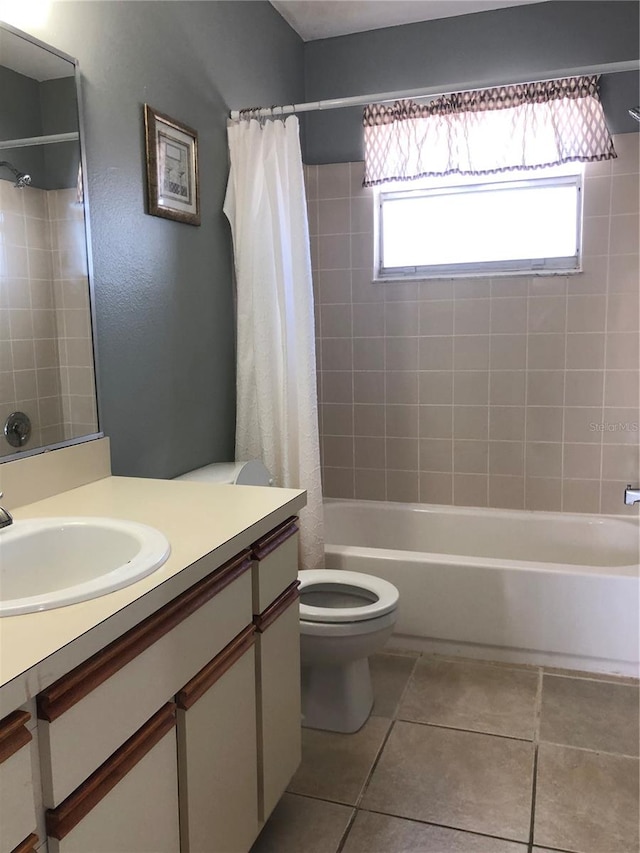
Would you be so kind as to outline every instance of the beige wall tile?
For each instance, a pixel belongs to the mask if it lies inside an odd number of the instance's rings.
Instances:
[[[609,250],[609,216],[596,216],[594,217],[585,217],[583,221],[583,243],[582,247],[584,255],[599,255],[608,254]]]
[[[453,443],[451,439],[437,439],[421,438],[419,441],[419,468],[421,471],[436,472],[451,472],[453,469]]]
[[[602,436],[603,444],[626,444],[637,445],[640,440],[640,412],[637,407],[631,408],[605,407],[603,411],[603,419],[605,426]]]
[[[564,443],[562,475],[566,478],[571,479],[594,479],[600,477],[602,451],[601,442],[588,444],[578,444]]]
[[[334,403],[350,405],[354,401],[353,378],[353,374],[349,371],[325,371],[322,375],[321,398],[324,403]]]
[[[365,269],[373,272],[374,260],[374,250],[373,235],[370,233],[359,233],[351,235],[350,243],[351,257],[351,264],[354,269]]]
[[[605,406],[618,406],[630,408],[638,408],[640,404],[640,372],[636,370],[634,371],[608,371],[605,375],[605,389],[604,400]]]
[[[351,370],[353,361],[353,351],[357,345],[357,341],[353,341],[345,338],[346,339],[335,339],[327,340],[322,342],[321,356],[321,367],[323,371],[328,370]]]
[[[383,436],[375,437],[364,437],[356,436],[354,439],[355,467],[360,468],[374,468],[378,469],[386,467],[385,440]]]
[[[598,513],[600,508],[600,480],[565,480],[563,483],[562,506],[562,510],[566,512],[587,513]]]
[[[602,450],[602,475],[604,480],[622,480],[635,484],[640,472],[640,451],[637,445],[614,445],[604,444]]]
[[[619,332],[621,333],[608,333],[606,337],[606,363],[607,369],[636,369],[639,363],[640,354],[640,335],[637,333]]]
[[[418,334],[419,326],[419,307],[420,303],[404,302],[391,302],[385,304],[384,308],[385,330],[385,335],[389,337],[406,336],[414,336]]]
[[[350,164],[333,164],[317,166],[318,196],[321,199],[349,198],[351,191],[351,185]]]
[[[454,358],[453,364],[456,370],[485,370],[489,368],[492,339],[489,335],[457,335],[453,338]]]
[[[524,476],[524,443],[520,441],[505,442],[495,441],[489,442],[489,471],[490,475],[499,475]]]
[[[603,397],[604,371],[574,370],[568,370],[566,376],[565,405],[570,406],[597,406],[602,404]]]
[[[383,338],[353,338],[353,364],[354,370],[380,370],[384,369],[385,363],[385,343]]]
[[[449,406],[429,405],[419,405],[419,436],[422,438],[451,438],[453,425],[453,407]]]
[[[565,296],[536,296],[528,299],[528,328],[529,332],[550,333],[561,333],[565,332],[567,307]]]
[[[488,470],[489,448],[489,441],[463,440],[455,440],[453,446],[453,464],[455,473],[469,473],[486,474]]]
[[[454,340],[450,337],[428,337],[419,339],[419,370],[452,370],[454,362]],[[456,345],[461,339],[456,338]]]
[[[380,302],[354,304],[352,309],[353,333],[354,337],[379,337],[384,336],[384,305]]]
[[[545,406],[540,407],[532,406],[528,406],[526,412],[526,435],[527,441],[540,442],[557,442],[563,440],[563,408],[559,406],[557,407]]]
[[[336,305],[331,304],[320,306],[321,329],[323,338],[352,338],[352,322],[351,305]]]
[[[525,508],[530,510],[557,511],[561,510],[561,492],[562,480],[531,477],[527,477],[525,481]]]
[[[526,471],[529,476],[548,478],[562,477],[563,445],[559,442],[555,443],[549,442],[540,442],[528,441],[525,448],[525,461]]]
[[[607,330],[610,332],[619,332],[638,331],[640,328],[640,295],[638,291],[634,293],[619,293],[609,294],[607,304]]]
[[[318,237],[318,269],[330,270],[333,269],[349,269],[351,265],[351,254],[350,239],[348,235],[330,235]]]
[[[323,437],[323,464],[328,467],[347,468],[353,468],[354,464],[354,443],[352,437],[330,436],[327,435]]]
[[[614,175],[612,181],[611,214],[631,214],[638,213],[639,209],[639,188],[638,179],[633,179],[628,176]]]
[[[385,338],[385,366],[387,370],[418,370],[419,345],[419,339],[416,337],[412,338],[390,337]]]
[[[349,390],[354,403],[384,404],[385,400],[385,373],[376,371],[357,371],[353,373],[353,388]]]
[[[371,270],[365,269],[352,270],[352,294],[354,303],[373,302],[383,302],[385,297],[385,284],[373,281]]]
[[[491,333],[522,333],[526,332],[527,326],[527,297],[514,297],[510,298],[493,299],[491,305]]]
[[[634,214],[625,214],[611,216],[610,255],[637,254],[639,249],[639,233],[640,225],[638,213]]]
[[[638,254],[629,255],[610,256],[608,260],[609,282],[609,293],[627,292],[636,293],[640,279],[640,263]]]
[[[492,371],[490,375],[490,404],[495,405],[524,405],[527,377],[526,371]]]
[[[419,498],[419,473],[416,471],[407,471],[387,470],[386,497],[388,501],[413,502],[418,502]]]
[[[327,403],[322,405],[322,416],[323,428],[325,435],[350,436],[354,434],[353,420],[354,418],[354,410],[352,405],[344,405]]]
[[[487,334],[490,330],[490,299],[476,299],[474,300],[468,300],[456,301],[454,308],[454,330],[456,335],[461,334]]]
[[[611,202],[611,191],[612,181],[611,176],[604,176],[594,177],[586,176],[584,183],[584,208],[583,212],[585,217],[598,216],[608,216],[610,212]]]
[[[461,371],[459,370],[454,372],[454,402],[456,406],[461,405],[480,405],[487,406],[489,399],[489,373],[485,371]]]
[[[528,336],[527,366],[529,370],[553,370],[564,369],[565,363],[565,336],[561,334],[536,334]]]
[[[349,499],[354,497],[354,473],[352,469],[336,468],[331,468],[324,466],[322,472],[322,486],[324,497],[345,498]]]
[[[358,499],[371,500],[386,500],[386,475],[384,470],[355,469],[355,496]]]
[[[412,438],[408,439],[402,438],[387,438],[385,447],[386,451],[386,468],[398,471],[417,471],[419,467],[419,440]]]
[[[342,235],[350,233],[350,199],[342,199],[320,200],[318,203],[318,233],[321,235]]]
[[[488,476],[483,474],[453,474],[454,501],[457,506],[473,506],[482,507],[488,505]]]
[[[419,303],[419,331],[421,335],[450,335],[453,333],[454,311],[454,304],[452,300],[449,299],[445,300],[433,300]]]
[[[448,505],[452,503],[453,497],[453,475],[445,473],[421,473],[419,480],[420,494],[420,501],[426,503]]]
[[[483,440],[488,438],[488,426],[489,410],[487,406],[461,406],[453,406],[453,434],[455,438],[462,439],[470,439]]]
[[[351,198],[351,233],[373,233],[374,219],[374,204],[372,195]]]
[[[600,433],[596,427],[602,420],[603,413],[601,408],[589,407],[566,407],[564,411],[564,441],[572,443],[576,442],[593,443],[598,443],[600,440]]]
[[[313,278],[317,282],[318,302],[325,304],[336,303],[347,303],[351,302],[351,274],[349,270],[320,270]],[[316,304],[316,311],[319,309]]]
[[[514,509],[524,509],[524,478],[512,476],[489,476],[489,496],[488,505],[492,507]]]
[[[419,382],[419,402],[422,404],[451,404],[453,401],[453,382],[454,372],[450,370],[446,371],[431,370],[418,372]]]
[[[354,404],[354,435],[359,436],[379,437],[385,435],[385,407],[382,405],[374,405]]]
[[[491,355],[490,360],[491,366],[491,370],[524,370],[527,362],[527,339],[525,335],[491,335]]]
[[[605,337],[603,334],[575,333],[567,336],[566,353],[566,368],[571,369],[591,369],[596,370],[604,368]]]
[[[534,406],[563,406],[565,383],[565,371],[549,371],[529,370],[527,376],[527,404]]]
[[[417,404],[419,401],[418,376],[418,371],[387,371],[385,375],[385,402],[388,404]]]
[[[599,332],[605,330],[606,310],[606,297],[602,295],[568,295],[567,300],[568,305],[567,332]]]
[[[418,438],[419,405],[390,405],[386,407],[386,435],[389,437],[412,438]]]
[[[517,441],[523,440],[524,436],[525,420],[525,408],[516,406],[493,406],[490,411],[490,417],[489,436],[490,440]]]

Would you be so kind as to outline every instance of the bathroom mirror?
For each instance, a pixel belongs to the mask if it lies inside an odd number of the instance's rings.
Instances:
[[[77,65],[73,59],[9,26],[0,23],[0,462],[99,435],[95,379],[87,208],[83,181],[84,165]]]

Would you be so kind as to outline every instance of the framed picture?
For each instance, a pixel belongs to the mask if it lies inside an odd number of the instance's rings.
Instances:
[[[145,104],[144,109],[146,149],[148,214],[200,226],[200,213],[198,175],[198,140],[196,131],[154,110]]]

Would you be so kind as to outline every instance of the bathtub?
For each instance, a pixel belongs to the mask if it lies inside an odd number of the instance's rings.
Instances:
[[[325,505],[326,568],[365,572],[388,580],[400,590],[400,606],[392,645],[424,651],[638,676],[640,587],[639,578],[640,527],[637,518],[348,500],[326,499]]]

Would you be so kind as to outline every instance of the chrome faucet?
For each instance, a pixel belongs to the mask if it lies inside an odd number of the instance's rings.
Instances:
[[[0,506],[0,529],[1,529],[10,525],[13,523],[13,518],[10,512],[6,509]],[[0,498],[3,498],[3,493],[0,491]]]
[[[630,506],[640,502],[640,488],[633,488],[629,483],[625,489],[624,496],[624,501],[625,505]]]

